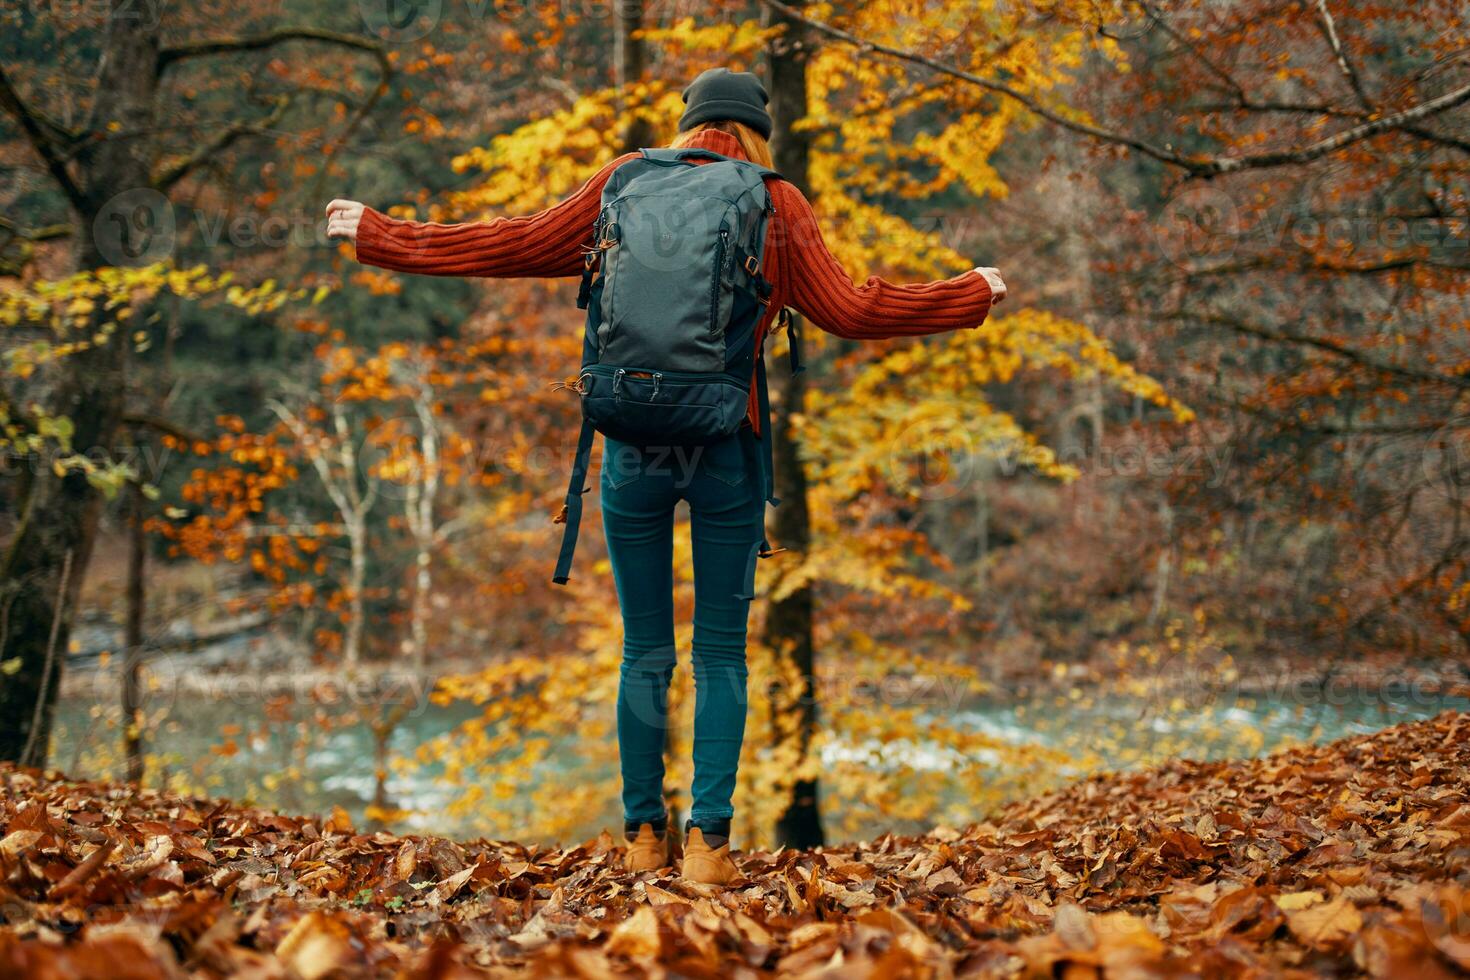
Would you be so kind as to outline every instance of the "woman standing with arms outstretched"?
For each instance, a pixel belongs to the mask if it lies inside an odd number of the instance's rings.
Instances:
[[[734,438],[705,447],[687,474],[608,436],[600,483],[603,524],[625,630],[617,713],[628,870],[643,871],[665,867],[674,859],[676,843],[663,795],[667,694],[675,663],[672,565],[674,509],[680,498],[689,502],[695,591],[692,661],[696,686],[693,798],[681,871],[688,880],[721,885],[739,876],[728,850],[733,796],[746,716],[746,636],[750,597],[743,585],[752,536],[759,538],[761,510],[751,508],[749,457]],[[982,267],[945,281],[899,286],[874,277],[856,286],[826,249],[810,205],[795,186],[774,176],[766,181],[772,207],[759,271],[772,289],[756,328],[756,350],[781,308],[791,306],[827,332],[857,340],[924,335],[978,326],[1007,291],[996,269]],[[631,153],[609,163],[567,200],[535,215],[453,225],[394,220],[356,201],[335,199],[327,207],[329,235],[354,240],[358,261],[401,272],[468,277],[574,277],[582,274],[604,188],[615,169],[640,156]],[[701,73],[684,92],[685,109],[673,146],[770,167],[768,95],[755,75],[718,68]],[[759,436],[762,418],[754,384],[741,437]]]

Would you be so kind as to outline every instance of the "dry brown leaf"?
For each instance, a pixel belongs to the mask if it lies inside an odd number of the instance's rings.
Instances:
[[[662,931],[659,918],[651,906],[640,906],[632,916],[620,923],[613,931],[605,947],[608,955],[621,955],[633,958],[645,957],[652,958],[658,956],[662,948]]]
[[[1068,949],[1077,951],[1092,950],[1097,944],[1097,936],[1092,927],[1091,916],[1077,905],[1070,903],[1064,903],[1058,907],[1055,913],[1053,926],[1057,936]]]
[[[325,824],[325,829],[337,833],[350,833],[353,829],[351,818],[345,809],[339,805],[334,805],[328,820]]]
[[[85,883],[97,872],[112,853],[117,845],[116,838],[109,838],[91,851],[89,855],[51,890],[50,897],[54,899],[64,898],[80,890]]]
[[[1277,907],[1287,912],[1299,911],[1324,902],[1325,898],[1320,891],[1304,891],[1300,892],[1283,894],[1274,896],[1273,900]]]
[[[655,906],[674,904],[681,904],[686,905],[690,904],[689,899],[650,883],[643,886],[649,904]]]
[[[0,976],[97,977],[126,961],[141,980],[193,974],[277,977],[303,974],[467,977],[471,971],[607,978],[620,972],[716,977],[749,972],[872,977],[957,974],[1126,977],[1265,977],[1313,972],[1436,978],[1470,963],[1463,922],[1470,921],[1465,892],[1445,880],[1467,847],[1462,809],[1470,798],[1470,745],[1445,735],[1461,716],[1449,716],[1243,763],[1173,761],[1156,770],[1097,777],[1040,799],[1016,802],[958,836],[883,837],[863,845],[746,854],[747,880],[728,890],[645,882],[619,868],[618,843],[609,834],[570,848],[339,832],[328,822],[162,793],[139,794],[0,768],[0,856],[8,863],[0,894]],[[109,838],[120,841],[116,851],[89,877],[85,867]]]
[[[1287,922],[1292,934],[1305,944],[1316,949],[1329,949],[1341,944],[1362,928],[1362,917],[1355,905],[1344,896],[1340,895],[1331,901],[1288,913]]]
[[[275,955],[303,980],[318,980],[344,967],[352,958],[348,929],[343,924],[325,912],[313,911],[299,919],[275,949]]]
[[[30,848],[44,835],[41,831],[32,829],[20,829],[7,834],[0,842],[0,854],[7,858],[14,858]]]
[[[433,889],[430,901],[432,905],[450,900],[470,879],[478,867],[478,864],[473,864],[455,873],[442,881]]]

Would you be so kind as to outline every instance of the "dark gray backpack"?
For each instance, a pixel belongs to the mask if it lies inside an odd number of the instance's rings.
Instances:
[[[702,149],[646,149],[636,158],[614,170],[603,190],[591,248],[587,253],[577,305],[587,311],[582,364],[575,388],[581,396],[583,421],[565,506],[558,520],[567,524],[553,582],[566,583],[576,542],[594,431],[640,447],[701,446],[727,438],[738,432],[746,417],[752,374],[758,379],[764,451],[757,453],[752,440],[744,440],[748,460],[759,472],[754,503],[777,502],[771,492],[770,427],[762,353],[754,337],[773,287],[760,273],[769,218],[774,212],[765,179],[778,176],[767,168]],[[790,336],[793,372],[801,369],[795,330]],[[695,156],[715,161],[696,165]]]

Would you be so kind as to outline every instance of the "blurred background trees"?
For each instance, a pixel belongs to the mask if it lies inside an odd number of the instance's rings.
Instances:
[[[840,833],[880,820],[957,819],[1061,760],[968,723],[960,706],[1081,678],[1123,688],[1186,662],[1213,676],[1254,664],[1319,671],[1340,663],[1466,658],[1470,543],[1464,491],[1470,102],[1466,9],[1448,0],[1398,6],[1268,0],[1090,3],[889,2],[816,6],[713,1],[691,9],[653,4],[425,5],[398,19],[389,7],[261,4],[27,6],[3,13],[0,202],[7,468],[0,486],[7,557],[0,757],[45,754],[44,717],[66,661],[143,645],[152,663],[177,631],[228,634],[263,610],[268,630],[224,660],[259,671],[414,670],[437,684],[439,727],[394,740],[401,713],[362,709],[380,751],[373,807],[386,820],[424,805],[391,798],[389,769],[429,771],[448,788],[443,808],[492,833],[571,834],[608,807],[618,621],[594,520],[583,572],[566,592],[548,585],[552,514],[572,447],[576,404],[550,384],[575,370],[580,322],[565,284],[417,279],[363,267],[321,233],[320,209],[331,196],[354,197],[399,216],[458,222],[548,206],[626,148],[671,137],[684,81],[711,63],[763,71],[774,96],[777,166],[806,188],[847,271],[914,280],[999,265],[1013,296],[981,330],[914,343],[851,344],[805,328],[813,363],[803,386],[787,384],[780,338],[770,353],[782,414],[784,486],[809,485],[776,512],[775,539],[794,550],[763,564],[752,649],[754,706],[740,807],[745,833],[813,840],[819,798],[841,799]],[[113,633],[127,599],[107,584],[140,516],[152,551],[140,644]],[[284,723],[274,707],[218,743],[247,747]],[[109,723],[169,735],[146,707]],[[185,778],[190,762],[157,756],[155,774]],[[305,745],[317,715],[313,702],[294,721]],[[678,606],[686,626],[692,595],[682,566]],[[688,781],[677,740],[671,782]]]

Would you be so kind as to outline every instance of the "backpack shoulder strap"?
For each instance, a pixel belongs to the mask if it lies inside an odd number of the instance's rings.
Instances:
[[[602,190],[600,203],[604,206],[621,194],[626,184],[641,174],[647,172],[650,168],[649,163],[652,158],[644,157],[637,157],[629,160],[615,168],[610,175]]]

